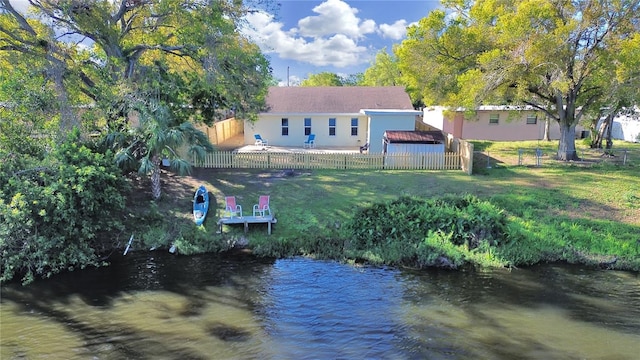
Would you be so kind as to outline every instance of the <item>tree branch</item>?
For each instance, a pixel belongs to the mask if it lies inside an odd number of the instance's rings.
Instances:
[[[15,10],[11,4],[10,0],[1,0],[0,3],[2,6],[0,7],[10,13],[12,16],[18,23],[21,29],[28,32],[30,35],[35,36],[36,34],[35,30],[31,27],[23,16]]]

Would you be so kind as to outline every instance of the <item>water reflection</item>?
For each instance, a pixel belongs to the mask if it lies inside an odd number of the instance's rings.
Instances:
[[[26,287],[3,285],[0,306],[0,358],[129,359],[414,359],[570,359],[593,358],[635,359],[640,351],[640,280],[637,274],[588,270],[581,267],[550,265],[512,271],[462,272],[440,271],[402,271],[387,268],[363,267],[300,258],[284,260],[259,260],[247,255],[183,257],[154,252],[131,254],[118,260],[110,267],[66,274]]]
[[[405,284],[411,284],[405,293],[406,308],[410,309],[408,320],[417,334],[437,334],[438,338],[429,335],[424,346],[450,344],[456,344],[455,351],[448,348],[435,349],[429,358],[448,358],[453,353],[453,358],[520,359],[569,359],[594,358],[635,359],[640,348],[640,282],[636,274],[587,270],[579,267],[548,265],[510,272],[494,271],[476,273],[438,272],[405,273]],[[424,297],[431,297],[431,301],[425,302]]]
[[[330,262],[297,259],[278,261],[265,278],[268,289],[265,293],[259,314],[264,319],[267,334],[279,347],[273,350],[278,358],[294,359],[309,358],[373,359],[388,358],[403,358],[403,349],[397,346],[398,339],[404,338],[405,327],[402,321],[402,309],[397,305],[402,296],[402,284],[396,280],[398,271],[381,268],[357,268]]]

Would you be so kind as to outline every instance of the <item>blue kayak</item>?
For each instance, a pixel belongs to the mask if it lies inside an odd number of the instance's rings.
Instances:
[[[207,214],[208,209],[209,205],[209,197],[208,192],[204,186],[201,184],[194,194],[193,209],[194,220],[197,225],[201,225],[204,221]]]

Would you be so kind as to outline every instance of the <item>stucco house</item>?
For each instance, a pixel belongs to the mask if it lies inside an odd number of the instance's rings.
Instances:
[[[415,130],[415,121],[423,113],[414,109],[410,99],[403,87],[270,87],[266,98],[267,110],[259,114],[256,123],[244,122],[244,144],[253,144],[255,133],[267,140],[269,146],[301,147],[310,134],[315,134],[315,146],[319,148],[358,148],[367,144],[369,153],[382,153],[385,130]]]
[[[480,106],[472,117],[466,119],[463,111],[446,112],[444,107],[434,107],[424,108],[423,123],[461,139],[504,141],[539,140],[544,139],[545,129],[545,116],[541,111],[537,111],[531,107],[491,106]],[[557,141],[560,137],[560,129],[558,123],[552,120],[549,125],[549,139]],[[583,127],[576,126],[576,136],[581,137],[585,136]]]

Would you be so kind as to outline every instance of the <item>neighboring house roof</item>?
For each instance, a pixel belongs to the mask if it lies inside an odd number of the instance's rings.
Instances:
[[[413,110],[413,106],[409,97],[404,88],[399,86],[387,87],[373,87],[353,86],[335,87],[270,87],[266,100],[267,108],[267,113],[348,113],[357,114],[362,109],[382,109]]]
[[[386,139],[391,143],[428,143],[432,144],[439,143],[445,143],[445,138],[441,131],[392,131],[386,130],[385,135]]]

